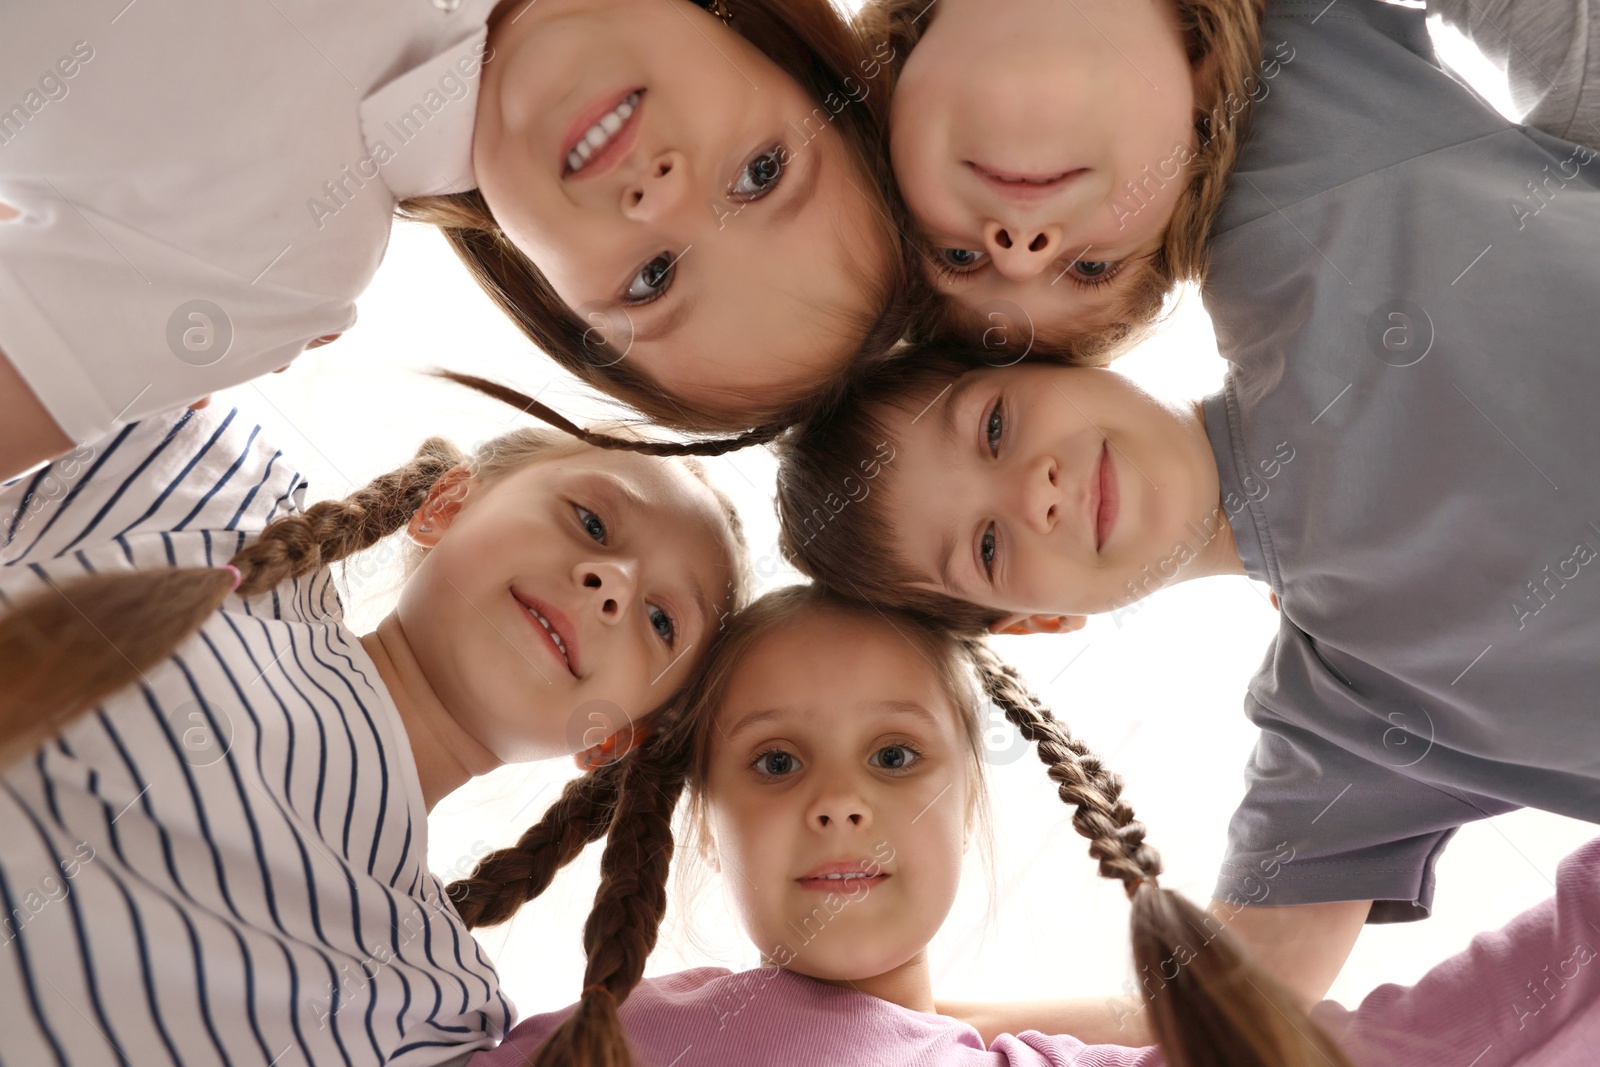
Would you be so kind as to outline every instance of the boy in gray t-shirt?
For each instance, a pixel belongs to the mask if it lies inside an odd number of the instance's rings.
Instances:
[[[1274,2],[1263,24],[1263,52],[1280,60],[1217,218],[1205,301],[1231,369],[1225,391],[1188,410],[1157,404],[1106,370],[1031,364],[967,371],[963,360],[920,351],[859,383],[851,403],[812,424],[786,457],[779,484],[843,485],[850,496],[813,531],[808,501],[783,488],[784,520],[798,551],[830,537],[860,558],[830,564],[885,598],[910,586],[989,611],[938,599],[944,617],[1013,632],[1062,631],[1079,615],[1118,609],[1170,583],[1214,573],[1248,573],[1272,586],[1284,613],[1279,635],[1248,690],[1247,712],[1262,729],[1216,891],[1217,909],[1308,1000],[1323,996],[1364,922],[1406,921],[1429,914],[1435,859],[1461,823],[1528,805],[1600,822],[1600,436],[1591,413],[1600,390],[1600,167],[1595,149],[1504,120],[1438,68],[1420,11],[1363,0]],[[1584,50],[1550,64],[1528,48],[1562,41],[1520,18],[1511,80],[1545,69],[1577,81],[1534,95],[1554,128],[1599,145]],[[882,463],[861,464],[871,492],[850,492],[854,447],[870,438]],[[847,589],[817,551],[807,566]]]

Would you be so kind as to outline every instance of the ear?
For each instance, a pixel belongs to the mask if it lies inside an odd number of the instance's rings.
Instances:
[[[1042,614],[1013,614],[990,625],[990,633],[1019,635],[1034,634],[1055,634],[1068,633],[1081,629],[1086,625],[1087,617],[1079,615]]]
[[[471,473],[464,467],[454,467],[437,480],[421,506],[407,524],[406,533],[412,542],[423,548],[433,548],[459,513],[475,482]]]

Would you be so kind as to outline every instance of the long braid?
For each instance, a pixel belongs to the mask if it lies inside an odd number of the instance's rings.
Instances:
[[[629,451],[664,457],[693,456],[716,456],[773,441],[799,416],[769,422],[728,438],[673,442],[619,437],[586,429],[534,398],[503,384],[476,376],[450,371],[435,371],[435,376],[457,383],[510,405],[595,447],[611,450]]]
[[[1122,782],[1081,742],[1075,739],[1024,684],[1017,671],[980,638],[960,638],[987,694],[1027,739],[1034,742],[1063,801],[1076,806],[1072,824],[1090,843],[1089,854],[1099,861],[1100,875],[1121,881],[1131,900],[1131,931],[1135,968],[1144,976],[1143,993],[1152,1010],[1152,1027],[1171,1067],[1354,1067],[1350,1060],[1309,1017],[1285,989],[1250,960],[1216,921],[1182,896],[1159,886],[1160,855],[1144,841],[1145,829],[1121,798]]]
[[[98,572],[37,593],[0,618],[0,767],[36,747],[74,717],[150,671],[199,628],[234,590],[234,575],[219,567]],[[303,512],[276,519],[229,561],[240,573],[238,591],[242,597],[257,594],[362,550],[405,525],[443,473],[466,458],[442,438],[430,438],[407,465],[379,477],[344,499],[320,502]]]
[[[641,980],[645,964],[656,943],[667,905],[666,885],[674,844],[672,817],[685,784],[689,747],[674,729],[621,761],[625,769],[616,813],[602,858],[601,883],[583,932],[587,961],[580,1001],[539,1050],[535,1067],[632,1067],[631,1055],[617,1010]]]
[[[556,802],[548,808],[539,822],[525,831],[514,845],[494,851],[481,860],[470,875],[449,884],[447,892],[468,928],[494,925],[510,920],[523,904],[545,892],[557,872],[578,856],[586,846],[608,833],[615,812],[622,773],[618,764],[607,764],[569,782]]]

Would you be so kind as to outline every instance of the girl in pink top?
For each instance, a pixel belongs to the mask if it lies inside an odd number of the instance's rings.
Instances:
[[[698,1065],[1155,1063],[1155,1049],[1134,1050],[1030,1033],[999,1036],[989,1048],[971,1025],[936,1013],[927,947],[955,901],[963,854],[984,808],[980,695],[973,679],[1035,745],[1104,874],[1125,884],[1132,901],[1135,962],[1144,976],[1150,1028],[1176,1064],[1294,1067],[1351,1063],[1287,995],[1233,947],[1219,922],[1156,883],[1161,863],[1121,795],[1121,781],[1044,709],[985,643],[797,585],[769,594],[729,622],[680,715],[669,715],[643,749],[571,784],[559,804],[572,826],[610,825],[600,888],[584,933],[588,962],[582,999],[572,1009],[527,1020],[473,1065]],[[699,848],[727,878],[740,923],[764,956],[764,967],[738,975],[709,967],[640,984],[665,906],[674,809],[686,781]],[[471,878],[451,887],[470,926],[504,920],[574,852],[537,842],[488,856]]]

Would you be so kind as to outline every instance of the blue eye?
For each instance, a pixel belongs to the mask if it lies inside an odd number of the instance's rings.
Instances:
[[[1001,405],[998,400],[990,410],[985,425],[985,439],[990,448],[991,454],[997,454],[999,441],[1004,428],[1004,417],[1001,411]]]
[[[581,524],[589,536],[598,543],[605,544],[607,532],[604,522],[593,512],[579,505],[574,504],[573,506]]]
[[[631,306],[646,304],[658,298],[665,293],[670,286],[675,272],[676,259],[668,253],[661,253],[646,263],[633,277],[624,292],[622,302]]]
[[[799,762],[791,754],[782,750],[774,749],[761,752],[751,764],[762,775],[773,778],[786,776],[795,770]]]
[[[959,248],[934,248],[936,265],[947,274],[964,274],[980,268],[987,257],[987,253],[978,250]]]
[[[745,202],[752,202],[766,196],[780,183],[789,160],[788,150],[781,144],[767,149],[746,163],[739,176],[729,187],[729,194],[733,199]]]
[[[675,626],[670,615],[662,609],[653,605],[648,605],[651,624],[655,631],[670,644],[674,644],[676,633]]]
[[[869,762],[886,770],[902,771],[920,759],[920,754],[909,745],[897,743],[885,746],[877,751]]]

